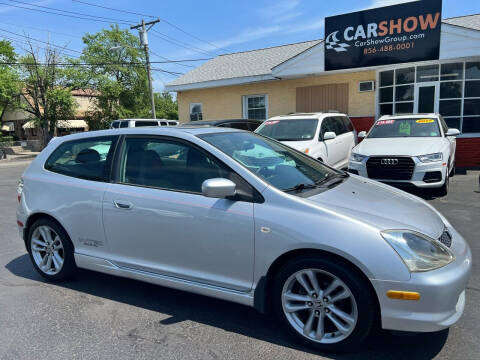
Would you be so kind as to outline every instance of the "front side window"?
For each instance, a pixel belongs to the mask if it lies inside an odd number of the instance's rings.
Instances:
[[[191,103],[190,106],[190,121],[195,121],[202,120],[203,118],[203,107],[202,103]]]
[[[126,184],[152,187],[176,191],[198,193],[202,192],[202,184],[205,180],[213,178],[229,178],[239,186],[243,186],[234,175],[222,164],[197,148],[187,143],[163,138],[135,138],[126,138],[121,151],[120,173],[119,182]]]
[[[368,134],[368,138],[381,138],[404,137],[440,137],[440,131],[437,119],[427,118],[400,118],[396,119],[389,119],[377,121]]]
[[[214,133],[199,135],[200,138],[214,146],[234,159],[255,174],[270,184],[279,189],[285,191],[300,190],[309,186],[317,185],[334,175],[339,175],[337,171],[329,168],[312,158],[296,151],[282,144],[259,135],[247,132],[234,132],[230,133]]]
[[[128,126],[128,121],[122,121],[120,124],[120,128],[127,128]]]
[[[267,110],[267,95],[249,95],[243,97],[243,103],[244,111],[243,109],[244,118],[258,120],[264,120],[268,117]]]
[[[88,138],[79,140],[69,141],[62,144],[54,151],[47,161],[44,166],[47,170],[65,175],[83,179],[98,181],[107,181],[109,178],[111,163],[113,155],[114,145],[117,139],[116,135],[107,137]]]
[[[313,139],[317,130],[318,120],[316,119],[294,119],[290,120],[284,119],[286,120],[267,120],[255,131],[260,134],[280,141],[305,141]]]

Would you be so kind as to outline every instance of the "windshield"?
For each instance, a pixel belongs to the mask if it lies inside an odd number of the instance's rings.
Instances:
[[[291,120],[269,120],[264,122],[256,131],[256,133],[281,141],[304,141],[313,139],[316,132],[318,121],[317,119],[293,119]]]
[[[402,118],[398,119],[378,120],[368,134],[368,138],[380,138],[403,137],[440,137],[440,131],[437,119],[428,118]]]
[[[232,132],[230,133],[215,133],[199,135],[199,137],[219,149],[239,162],[251,171],[267,182],[280,190],[287,191],[312,187],[331,177],[342,173],[327,167],[312,158],[294,150],[275,141],[252,133],[240,132]]]

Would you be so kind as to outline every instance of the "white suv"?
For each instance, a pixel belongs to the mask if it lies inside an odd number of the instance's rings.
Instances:
[[[357,135],[364,140],[353,149],[349,164],[349,172],[395,185],[407,184],[422,188],[437,188],[440,196],[447,195],[449,183],[449,175],[454,176],[456,140],[455,136],[460,133],[458,129],[449,129],[441,115],[437,114],[411,114],[409,115],[395,115],[383,116],[375,122],[368,134],[361,132]]]
[[[116,120],[111,123],[110,128],[122,128],[135,127],[158,126],[175,126],[179,125],[179,121],[175,120],[159,119],[119,119],[121,120]]]
[[[277,140],[333,167],[341,169],[347,167],[351,150],[355,145],[357,141],[356,131],[347,115],[336,112],[329,112],[323,113],[298,113],[273,117],[263,123],[255,132]]]

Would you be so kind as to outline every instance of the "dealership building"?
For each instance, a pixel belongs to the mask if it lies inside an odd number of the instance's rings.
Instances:
[[[437,112],[443,115],[448,125],[461,131],[457,139],[457,167],[480,167],[480,14],[443,19],[435,23],[435,12],[430,18],[407,16],[400,25],[400,18],[378,22],[375,28],[368,24],[360,30],[355,26],[351,27],[345,24],[344,31],[329,31],[326,18],[326,40],[316,40],[217,56],[168,84],[165,90],[177,92],[180,121],[240,118],[266,119],[270,117],[295,112],[313,112],[335,110],[346,113],[350,116],[357,130],[368,130],[375,119],[384,114]],[[367,41],[370,34],[381,34],[383,22],[385,35],[381,41]],[[360,51],[361,59],[348,54],[348,47]],[[332,18],[331,24],[342,22],[341,16]],[[407,40],[394,39],[397,34]],[[332,52],[334,59],[328,57],[328,51]],[[359,40],[366,39],[360,43],[355,41],[354,36]],[[420,49],[426,50],[425,54],[418,53]],[[339,39],[341,33],[346,39]]]

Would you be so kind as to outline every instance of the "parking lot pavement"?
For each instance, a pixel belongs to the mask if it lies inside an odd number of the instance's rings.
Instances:
[[[476,261],[480,256],[480,193],[477,192],[479,171],[453,177],[448,197],[427,200],[443,213],[469,242],[473,253],[473,274],[468,287],[465,313],[459,322],[448,331],[410,336],[394,336],[388,332],[380,332],[354,354],[337,355],[317,354],[300,347],[283,334],[269,317],[258,314],[254,309],[231,303],[139,282],[81,270],[75,280],[55,284],[47,283],[34,271],[18,234],[15,218],[17,181],[27,163],[0,164],[0,359],[161,359],[248,359],[252,358],[277,359],[478,359],[480,352],[480,267]]]

